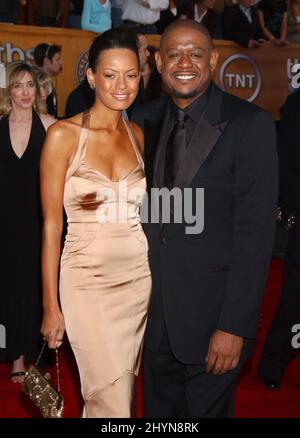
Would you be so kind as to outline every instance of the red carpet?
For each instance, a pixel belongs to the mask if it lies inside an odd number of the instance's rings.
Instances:
[[[239,382],[237,392],[235,408],[235,418],[283,418],[300,417],[300,360],[296,359],[291,363],[286,373],[281,389],[273,391],[264,386],[257,377],[255,371],[257,361],[269,326],[277,303],[282,281],[282,266],[280,261],[273,260],[271,267],[262,312],[262,321],[259,334],[256,353],[253,359],[246,365]],[[0,418],[22,418],[39,417],[39,413],[25,395],[21,393],[19,385],[10,383],[9,377],[10,365],[0,364]],[[66,346],[61,354],[61,385],[65,400],[65,417],[79,417],[81,404],[78,375],[71,351]],[[138,416],[142,417],[142,388],[141,379],[139,379],[138,390]]]

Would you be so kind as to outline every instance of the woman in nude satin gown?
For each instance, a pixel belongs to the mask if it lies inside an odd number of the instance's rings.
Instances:
[[[61,345],[65,327],[78,365],[84,402],[83,417],[131,417],[135,377],[138,373],[151,286],[147,242],[142,229],[139,208],[145,194],[146,185],[142,159],[143,135],[138,127],[122,119],[122,111],[131,105],[137,93],[140,76],[138,54],[135,42],[128,30],[112,29],[97,37],[90,48],[87,77],[91,87],[95,89],[95,103],[90,110],[55,124],[48,132],[41,159],[41,189],[44,220],[42,260],[44,299],[44,314],[42,332],[51,349]],[[60,242],[63,225],[63,205],[68,216],[68,231],[61,259],[59,276]],[[60,301],[58,297],[58,277]]]

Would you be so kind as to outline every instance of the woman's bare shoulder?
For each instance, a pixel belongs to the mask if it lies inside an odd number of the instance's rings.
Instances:
[[[54,123],[48,128],[47,133],[45,145],[45,149],[54,154],[62,155],[68,158],[72,156],[77,147],[79,141],[81,125],[81,118],[75,116],[71,118],[59,120]]]
[[[80,133],[81,123],[79,123],[79,119],[76,119],[77,116],[67,119],[62,119],[57,121],[49,127],[48,132],[51,137],[54,137],[58,139],[63,138],[67,141],[72,141],[74,137],[75,137]]]

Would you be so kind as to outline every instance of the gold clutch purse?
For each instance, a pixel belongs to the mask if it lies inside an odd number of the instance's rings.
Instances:
[[[46,343],[45,341],[35,365],[31,365],[25,375],[22,388],[22,391],[29,396],[29,397],[40,410],[44,418],[63,418],[64,408],[64,399],[60,391],[60,377],[58,355],[58,350],[56,349],[57,389],[55,388],[45,376],[41,374],[37,367],[45,347]]]

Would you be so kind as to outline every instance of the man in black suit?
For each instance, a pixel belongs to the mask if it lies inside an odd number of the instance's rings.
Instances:
[[[19,0],[2,0],[0,3],[0,24],[1,22],[10,23],[18,23],[19,7]]]
[[[273,389],[279,388],[286,368],[299,351],[299,344],[294,337],[296,333],[292,331],[293,326],[300,324],[300,226],[300,153],[299,144],[300,130],[299,126],[300,104],[300,91],[290,94],[281,110],[281,116],[278,135],[279,169],[280,173],[280,204],[286,216],[293,215],[295,219],[290,231],[285,264],[284,282],[279,303],[264,346],[258,366],[258,374],[266,385]]]
[[[232,40],[245,47],[259,47],[266,43],[262,30],[259,23],[257,10],[256,6],[252,6],[253,0],[238,0],[238,4],[232,6],[226,7],[222,15],[222,21],[221,21],[223,36],[224,39]]]
[[[153,286],[145,338],[145,414],[149,417],[227,417],[232,415],[233,397],[236,378],[245,359],[253,353],[260,306],[267,275],[273,240],[277,199],[277,163],[275,129],[273,121],[269,114],[254,105],[221,91],[211,80],[219,57],[213,49],[210,34],[202,25],[191,20],[180,20],[171,24],[162,35],[160,50],[156,59],[158,69],[171,95],[156,103],[150,102],[151,110],[147,107],[135,112],[133,119],[142,123],[145,114],[145,165],[151,213],[156,211],[157,203],[150,201],[157,190],[165,186],[176,191],[177,200],[171,203],[171,221],[145,221],[144,227],[148,240]],[[178,221],[178,205],[183,206],[183,220]],[[165,208],[169,203],[165,195],[161,203]],[[201,214],[204,214],[204,228],[201,233]],[[204,189],[204,207],[201,199]],[[182,155],[182,144],[186,149]],[[191,210],[195,218],[191,221]],[[174,172],[174,162],[178,170]]]

